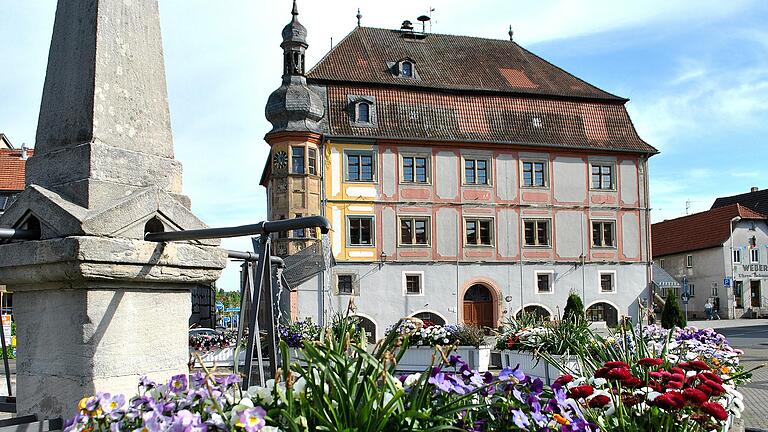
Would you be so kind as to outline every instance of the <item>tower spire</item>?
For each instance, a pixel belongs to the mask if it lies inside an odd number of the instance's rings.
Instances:
[[[292,15],[295,17],[299,15],[297,4],[297,0],[293,0]]]
[[[510,24],[508,33],[510,41],[513,41],[513,37],[514,33],[511,25]]]
[[[361,23],[362,15],[360,9],[361,8],[358,8],[356,17],[357,19],[357,26],[360,27],[361,27]]]

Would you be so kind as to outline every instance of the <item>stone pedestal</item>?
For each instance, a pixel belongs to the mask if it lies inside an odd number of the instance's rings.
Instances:
[[[188,334],[187,321],[191,311],[190,286],[214,281],[226,263],[226,251],[216,247],[186,244],[160,244],[136,240],[95,237],[69,237],[58,239],[1,245],[0,277],[14,293],[17,328],[17,386],[19,415],[36,414],[49,418],[61,416],[67,418],[76,414],[77,401],[98,391],[133,395],[140,377],[146,375],[157,380],[167,380],[171,375],[188,372]]]

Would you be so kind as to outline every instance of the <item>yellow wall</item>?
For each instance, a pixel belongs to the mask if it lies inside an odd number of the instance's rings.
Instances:
[[[377,260],[377,246],[381,240],[378,236],[376,227],[379,222],[376,218],[374,202],[377,196],[377,182],[350,182],[345,180],[344,169],[344,152],[350,150],[364,151],[369,150],[374,151],[376,180],[378,176],[378,157],[375,146],[370,144],[343,144],[326,141],[324,148],[324,172],[326,205],[325,212],[327,218],[331,221],[333,228],[331,235],[332,249],[336,259],[342,261],[370,261]],[[375,220],[373,228],[374,238],[374,247],[347,246],[347,233],[346,218],[351,215],[365,215],[374,216]]]

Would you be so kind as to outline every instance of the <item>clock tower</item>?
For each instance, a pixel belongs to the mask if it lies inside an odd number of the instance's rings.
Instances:
[[[305,75],[305,52],[307,48],[307,30],[298,20],[298,7],[294,0],[291,21],[282,31],[283,71],[281,86],[270,95],[265,113],[273,128],[264,138],[271,148],[270,160],[261,183],[267,187],[268,199],[268,219],[275,220],[321,214],[321,177],[322,171],[321,138],[327,127],[325,88],[308,84]],[[293,254],[315,242],[318,235],[315,229],[278,233],[274,241],[276,255],[283,256]]]

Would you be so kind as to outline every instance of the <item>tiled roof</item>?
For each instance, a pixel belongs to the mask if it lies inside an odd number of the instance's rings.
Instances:
[[[21,159],[21,150],[12,150],[0,148],[0,190],[5,191],[20,191],[25,189],[25,161]],[[34,150],[27,150],[29,156],[32,156]]]
[[[582,149],[647,153],[657,153],[655,149],[638,136],[624,107],[620,104],[541,98],[499,94],[491,95],[449,93],[389,86],[366,86],[328,85],[330,127],[332,135],[404,139],[409,138],[471,142],[476,141]],[[376,123],[374,127],[359,127],[351,122],[353,108],[348,101],[349,94],[375,97]]]
[[[712,208],[716,208],[738,203],[751,209],[764,214],[768,214],[768,189],[766,189],[727,197],[717,198],[712,207]]]
[[[704,249],[721,246],[730,236],[730,221],[737,216],[749,220],[766,220],[766,216],[739,204],[733,204],[728,206],[712,209],[707,211],[653,224],[651,228],[653,256],[658,257],[673,254]]]
[[[513,41],[438,34],[428,34],[424,39],[404,38],[402,31],[362,27],[358,27],[330,51],[307,75],[310,80],[398,85],[436,89],[487,91],[506,93],[595,98],[621,103],[626,100],[602,90],[576,77],[526,50]],[[393,75],[391,65],[407,58],[414,62],[417,78],[405,79]]]

